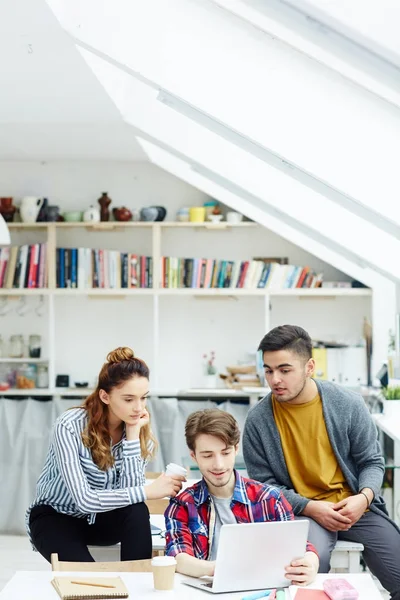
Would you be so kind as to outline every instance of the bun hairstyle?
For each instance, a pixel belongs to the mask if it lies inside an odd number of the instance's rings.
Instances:
[[[106,361],[110,364],[116,364],[124,361],[128,361],[135,358],[134,352],[131,348],[127,347],[119,347],[109,353],[108,353]]]
[[[93,460],[100,469],[106,471],[114,464],[114,459],[111,453],[110,442],[111,437],[108,424],[108,406],[101,401],[99,391],[103,390],[108,394],[113,390],[132,378],[141,377],[149,379],[150,372],[146,363],[139,358],[135,357],[133,350],[128,347],[119,347],[108,353],[106,361],[103,365],[99,374],[97,386],[94,392],[85,400],[83,407],[87,410],[88,418],[88,424],[82,434],[83,444],[91,450]],[[154,455],[157,443],[148,424],[140,429],[140,442],[142,457],[146,460]]]

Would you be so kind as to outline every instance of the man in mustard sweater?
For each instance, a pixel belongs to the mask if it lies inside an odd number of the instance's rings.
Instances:
[[[371,571],[391,594],[392,600],[400,600],[400,572],[398,568],[400,552],[400,531],[389,518],[380,492],[384,471],[384,463],[377,437],[376,428],[362,397],[336,384],[312,379],[314,365],[310,335],[301,327],[285,325],[271,330],[261,341],[258,349],[262,351],[266,379],[272,392],[250,411],[245,424],[243,439],[243,451],[248,473],[251,478],[280,488],[292,507],[295,515],[310,519],[309,541],[317,548],[320,559],[320,572],[329,572],[330,556],[337,539],[364,543],[364,559]]]

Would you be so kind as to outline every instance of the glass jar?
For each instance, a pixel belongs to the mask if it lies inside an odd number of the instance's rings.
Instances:
[[[23,363],[17,370],[16,385],[17,389],[32,389],[36,387],[36,365],[31,364],[27,364]]]
[[[29,335],[29,357],[32,358],[40,358],[41,354],[41,336],[39,335],[35,335],[31,334],[33,335]]]
[[[48,366],[44,364],[39,364],[37,368],[37,387],[40,388],[48,388],[49,381],[48,374]]]
[[[11,358],[22,358],[23,356],[24,347],[23,336],[21,335],[11,335],[10,338],[10,346],[9,353]]]

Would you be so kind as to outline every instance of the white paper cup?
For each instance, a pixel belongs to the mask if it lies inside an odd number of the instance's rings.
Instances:
[[[174,586],[174,581],[176,566],[176,560],[174,557],[166,556],[157,556],[152,558],[151,562],[153,575],[154,589],[160,591],[166,591],[173,590]]]
[[[166,468],[166,472],[165,470],[166,475],[179,475],[185,477],[187,476],[187,472],[186,468],[174,463],[169,463]]]

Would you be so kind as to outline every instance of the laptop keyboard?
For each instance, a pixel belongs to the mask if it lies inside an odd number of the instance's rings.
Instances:
[[[212,588],[213,583],[211,582],[207,582],[209,583],[202,583],[201,585],[204,587],[208,588]]]

